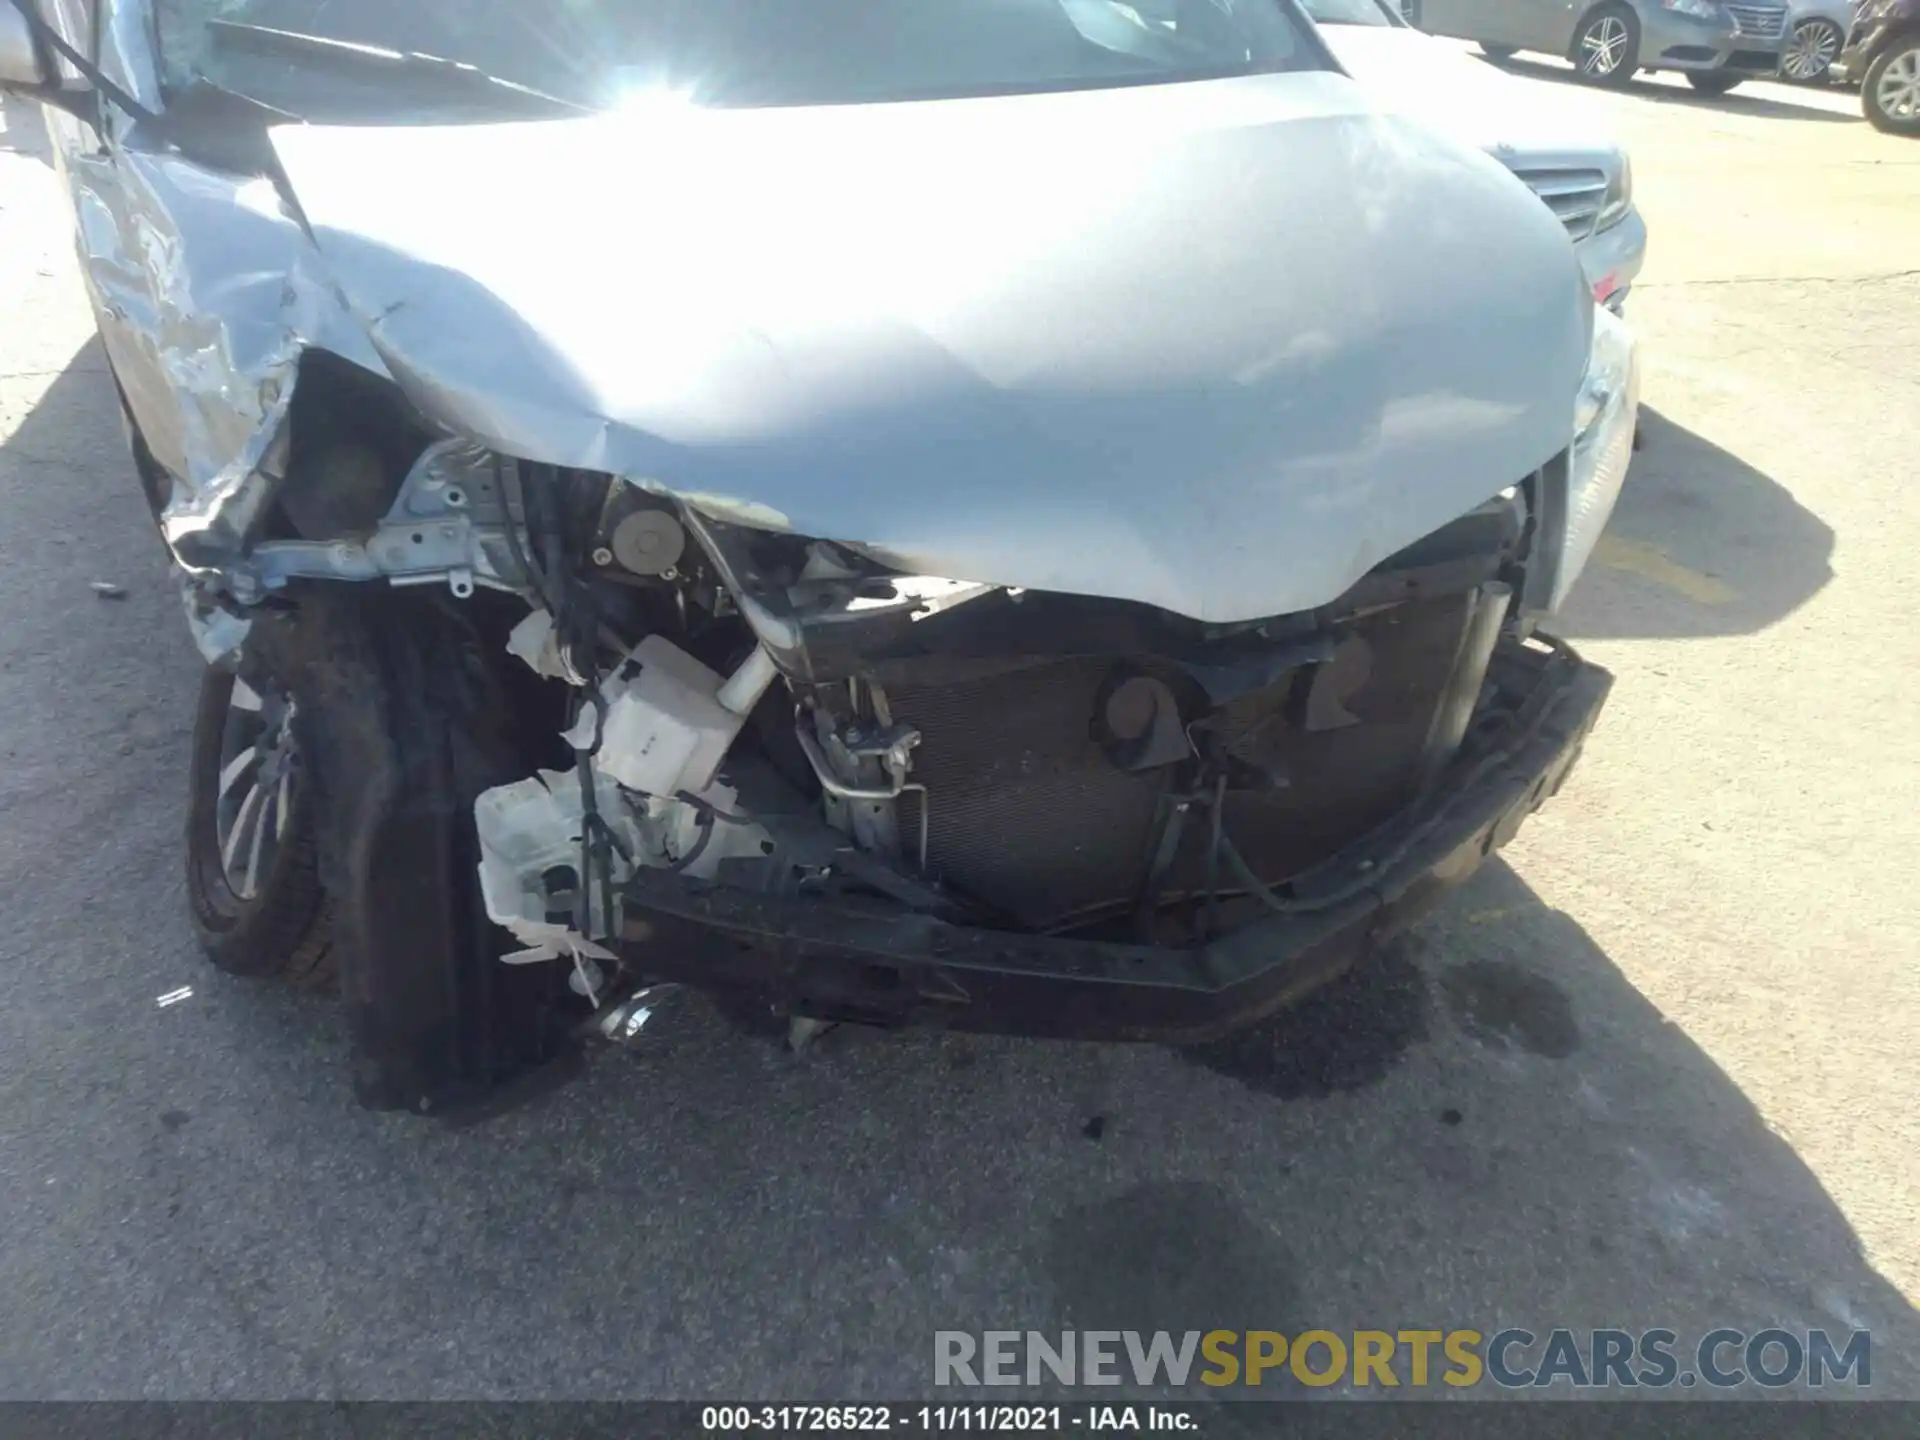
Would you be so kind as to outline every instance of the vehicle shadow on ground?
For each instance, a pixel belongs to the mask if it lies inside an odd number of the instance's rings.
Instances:
[[[1704,1051],[1646,1001],[1587,934],[1497,861],[1422,928],[1297,1010],[1231,1040],[1184,1050],[838,1029],[799,1058],[685,995],[628,1051],[602,1053],[578,1082],[490,1123],[463,1129],[353,1108],[337,1006],[211,972],[192,947],[178,884],[179,783],[198,670],[89,344],[0,450],[4,598],[15,616],[49,615],[43,632],[7,632],[0,695],[8,714],[68,717],[9,729],[0,894],[11,918],[1,941],[0,1073],[13,1183],[0,1190],[10,1281],[0,1334],[9,1394],[306,1397],[894,1397],[930,1394],[936,1329],[1163,1329],[1668,1326],[1688,1341],[1717,1326],[1872,1328],[1875,1394],[1919,1396],[1920,1318],[1862,1256],[1850,1225],[1807,1167]],[[118,602],[85,594],[96,573],[128,589]],[[84,665],[63,638],[88,633]]]
[[[1750,634],[1768,628],[1803,605],[1832,580],[1833,531],[1779,483],[1724,449],[1649,407],[1640,411],[1642,448],[1634,455],[1618,504],[1597,550],[1553,628],[1571,639],[1685,638]]]
[[[1720,96],[1693,90],[1683,79],[1676,77],[1678,84],[1669,84],[1650,78],[1636,78],[1615,92],[1658,103],[1729,112],[1759,117],[1844,123],[1864,123],[1857,111],[1852,113],[1755,94],[1740,87]],[[1589,89],[1570,65],[1518,56],[1500,60],[1480,53],[1476,58],[1518,77]],[[1778,83],[1770,77],[1755,77],[1758,83]]]
[[[1671,1327],[1692,1342],[1716,1327],[1873,1330],[1875,1394],[1920,1394],[1912,1368],[1920,1317],[1867,1263],[1835,1202],[1726,1075],[1628,983],[1581,928],[1498,863],[1429,925],[1291,1014],[1227,1041],[1187,1051],[839,1030],[798,1059],[690,997],[636,1051],[605,1054],[577,1086],[484,1128],[449,1133],[407,1119],[380,1125],[344,1110],[344,1087],[322,1071],[298,1078],[268,1052],[284,1037],[289,1001],[222,983],[201,1033],[260,1103],[297,1117],[308,1168],[362,1176],[353,1193],[309,1191],[326,1222],[294,1237],[262,1225],[240,1247],[254,1266],[329,1277],[293,1310],[357,1316],[335,1359],[347,1393],[377,1393],[453,1339],[495,1356],[488,1374],[452,1372],[443,1383],[498,1393],[926,1394],[935,1329],[1393,1329],[1419,1322],[1444,1328]],[[167,1196],[194,1214],[274,1180],[275,1156],[230,1154],[218,1188],[196,1173],[192,1144],[161,1162]],[[379,1225],[421,1240],[374,1263],[351,1237]],[[194,1115],[218,1097],[169,1091],[148,1105]]]
[[[0,95],[0,153],[15,153],[52,164],[51,140],[46,128],[42,108],[39,103],[24,101],[11,96]]]

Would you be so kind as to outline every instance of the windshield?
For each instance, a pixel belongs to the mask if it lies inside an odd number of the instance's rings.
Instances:
[[[1324,61],[1284,0],[744,0],[464,0],[431,4],[392,0],[155,0],[165,79],[176,90],[202,80],[302,116],[412,106],[428,91],[443,99],[456,87],[471,104],[493,77],[580,105],[606,107],[638,94],[665,91],[711,106],[811,105],[1000,94],[1169,82],[1322,66]],[[460,64],[395,60],[398,51]]]
[[[1391,27],[1395,22],[1378,0],[1300,0],[1301,6],[1316,23],[1324,25],[1350,25]]]

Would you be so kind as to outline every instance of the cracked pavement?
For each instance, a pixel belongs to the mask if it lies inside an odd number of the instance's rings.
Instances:
[[[1916,428],[1920,399],[1920,146],[1872,133],[1851,94],[1756,84],[1712,101],[1662,79],[1577,99],[1609,113],[1632,148],[1653,250],[1628,314],[1647,339],[1646,438],[1609,537],[1562,628],[1619,677],[1610,708],[1567,790],[1431,924],[1294,1015],[1196,1052],[837,1031],[799,1062],[691,1001],[573,1086],[501,1120],[464,1131],[351,1107],[340,1023],[327,1003],[215,975],[193,949],[179,879],[184,764],[198,665],[124,452],[36,116],[10,103],[0,145],[0,1209],[0,1397],[896,1397],[927,1393],[936,1328],[1505,1326],[1871,1327],[1876,1394],[1920,1397],[1920,973],[1914,864],[1920,809]],[[1568,92],[1565,68],[1519,62],[1514,73]]]

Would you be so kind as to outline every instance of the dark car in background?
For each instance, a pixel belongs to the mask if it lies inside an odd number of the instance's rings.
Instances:
[[[1768,78],[1777,74],[1789,45],[1788,7],[1779,0],[1558,0],[1420,0],[1408,17],[1430,33],[1478,41],[1489,55],[1501,59],[1523,50],[1558,55],[1570,61],[1585,82],[1622,86],[1638,71],[1680,71],[1695,88],[1713,95],[1728,92],[1746,78]]]
[[[1883,132],[1920,137],[1920,0],[1865,0],[1856,13],[1846,45],[1833,69],[1840,79],[1861,84],[1863,112],[1870,123]]]

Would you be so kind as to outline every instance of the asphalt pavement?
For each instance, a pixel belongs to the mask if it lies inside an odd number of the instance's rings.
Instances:
[[[358,1111],[346,1090],[344,1028],[330,1003],[215,974],[190,939],[180,876],[183,781],[198,662],[126,457],[37,115],[10,103],[0,137],[0,1397],[905,1397],[929,1390],[936,1329],[1578,1327],[1872,1329],[1874,1394],[1920,1397],[1920,750],[1914,739],[1920,687],[1920,146],[1870,132],[1852,95],[1756,84],[1711,101],[1660,79],[1595,97],[1632,145],[1653,253],[1628,313],[1646,339],[1646,436],[1610,535],[1561,628],[1619,676],[1611,705],[1568,789],[1444,912],[1370,966],[1276,1024],[1198,1052],[838,1030],[799,1059],[692,1000],[667,1013],[644,1044],[531,1107],[472,1129]],[[1566,91],[1565,68],[1519,64],[1514,72]]]

